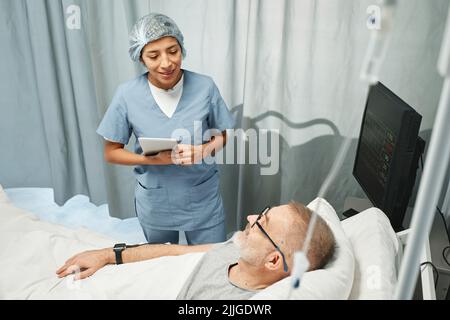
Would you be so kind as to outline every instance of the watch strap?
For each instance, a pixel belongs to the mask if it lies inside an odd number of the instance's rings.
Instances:
[[[138,247],[143,245],[144,244],[131,245],[121,244],[117,244],[114,246],[114,250],[116,262],[117,265],[123,264],[122,253],[125,249],[130,248]]]
[[[115,254],[116,264],[117,265],[123,264],[122,256],[122,252],[124,249],[120,250],[114,250]]]

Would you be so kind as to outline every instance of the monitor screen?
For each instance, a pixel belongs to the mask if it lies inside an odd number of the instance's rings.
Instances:
[[[353,174],[373,205],[381,209],[390,219],[394,229],[401,229],[404,215],[414,184],[419,157],[418,153],[423,147],[418,136],[421,120],[421,116],[411,107],[382,84],[378,84],[370,88],[360,134],[354,166]]]

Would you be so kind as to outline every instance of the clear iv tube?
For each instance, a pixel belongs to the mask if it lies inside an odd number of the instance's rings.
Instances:
[[[371,84],[377,83],[379,78],[379,71],[386,54],[391,37],[391,32],[397,0],[378,0],[380,18],[380,28],[372,30],[368,49],[364,59],[361,74],[361,79]],[[289,300],[293,289],[298,288],[302,276],[307,270],[308,262],[306,258],[307,255],[317,219],[317,213],[320,208],[321,202],[319,201],[313,211],[308,228],[302,250],[294,254],[294,263],[292,275],[292,283],[288,295]],[[331,185],[335,179],[344,162],[346,156],[350,148],[352,139],[350,134],[344,141],[334,163],[332,168],[320,189],[318,195],[319,198],[325,198]],[[300,264],[295,262],[300,260]]]
[[[342,166],[351,144],[352,138],[347,136],[344,141],[340,150],[337,156],[332,168],[319,191],[318,196],[320,198],[324,198]],[[303,247],[302,252],[308,252],[310,243],[313,233],[316,221],[317,221],[317,213],[319,209],[321,203],[317,202],[316,208],[313,208],[313,213],[309,224],[307,233]]]
[[[329,173],[321,187],[318,194],[318,198],[324,198],[328,191],[331,185],[335,179],[344,162],[346,156],[349,150],[351,145],[352,139],[351,137],[346,137],[339,151],[335,161]],[[301,255],[306,257],[308,252],[310,243],[313,233],[317,219],[317,213],[320,208],[321,203],[322,202],[318,201],[316,207],[312,209],[312,213],[310,221],[305,239],[302,250],[294,254],[297,255]],[[296,289],[300,284],[301,278],[308,268],[305,265],[303,259],[295,259],[294,255],[294,263],[292,275],[292,285],[290,288],[287,299],[290,299],[292,293],[292,289]],[[299,261],[303,263],[296,264],[295,261]]]

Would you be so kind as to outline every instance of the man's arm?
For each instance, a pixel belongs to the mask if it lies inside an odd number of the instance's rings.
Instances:
[[[83,252],[74,256],[66,261],[64,265],[56,271],[59,278],[64,277],[70,274],[77,273],[75,277],[76,281],[90,276],[103,267],[108,264],[116,264],[113,248],[106,248],[104,249]],[[167,256],[176,256],[190,253],[201,252],[205,252],[211,249],[212,244],[198,245],[191,246],[183,245],[167,245],[163,244],[159,245],[152,245],[149,244],[132,248],[128,248],[122,251],[122,257],[123,263],[128,263],[142,261]]]
[[[143,246],[132,248],[127,249],[122,252],[122,258],[124,263],[128,263],[135,262],[157,258],[165,256],[175,256],[182,255],[190,253],[203,252],[209,251],[213,244],[197,245],[170,245],[164,244],[152,245],[148,244]],[[111,251],[109,257],[108,264],[115,264],[115,255],[112,249],[108,249]]]

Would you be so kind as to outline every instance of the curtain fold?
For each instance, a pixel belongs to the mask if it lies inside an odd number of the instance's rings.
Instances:
[[[102,160],[98,150],[101,142],[95,135],[94,127],[97,121],[97,109],[90,60],[85,35],[82,27],[78,30],[66,30],[65,25],[65,2],[38,0],[25,2],[25,7],[28,26],[28,35],[33,63],[34,79],[39,100],[35,104],[40,109],[47,145],[52,185],[55,191],[55,200],[58,204],[62,204],[75,194],[88,194],[94,202],[98,203],[105,200],[103,184]]]

